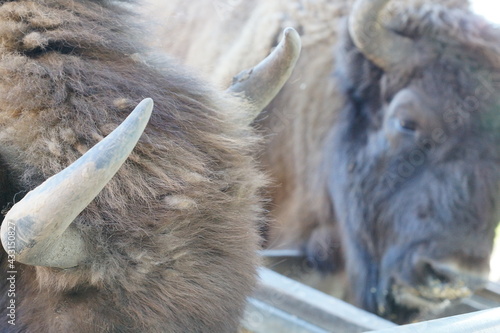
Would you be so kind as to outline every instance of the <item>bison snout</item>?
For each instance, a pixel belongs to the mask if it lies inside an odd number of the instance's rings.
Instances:
[[[387,303],[381,302],[382,307],[379,306],[379,311],[382,315],[387,312],[386,305],[390,306],[393,313],[403,312],[409,315],[417,313],[438,313],[451,304],[452,301],[468,297],[476,290],[484,286],[487,281],[488,271],[488,265],[480,263],[482,261],[477,261],[473,264],[467,264],[453,260],[443,261],[434,260],[426,258],[418,258],[415,262],[411,271],[411,279],[401,279],[402,276],[398,275],[394,276],[387,293]]]
[[[481,261],[472,264],[465,264],[455,260],[441,261],[425,259],[420,259],[415,266],[415,273],[420,283],[417,288],[424,297],[439,299],[453,299],[462,298],[468,296],[474,291],[485,285],[488,277],[488,264],[480,264]]]

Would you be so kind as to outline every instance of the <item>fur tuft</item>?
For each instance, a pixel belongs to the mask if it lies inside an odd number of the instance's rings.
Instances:
[[[2,165],[2,204],[7,205],[14,200],[14,193],[25,193],[67,166],[114,129],[142,98],[153,97],[155,107],[150,123],[131,156],[112,180],[74,223],[86,241],[89,260],[76,268],[63,270],[17,264],[17,326],[9,326],[9,332],[233,332],[238,325],[246,297],[252,290],[259,261],[256,252],[259,240],[256,230],[261,218],[260,191],[266,180],[257,170],[251,154],[259,140],[251,130],[235,121],[246,108],[241,103],[212,89],[182,67],[170,60],[154,61],[138,38],[140,30],[127,22],[135,20],[126,7],[114,1],[66,0],[19,1],[0,3],[0,155],[4,161]],[[6,316],[7,284],[2,278],[2,317]],[[7,271],[6,253],[1,249],[2,275]]]

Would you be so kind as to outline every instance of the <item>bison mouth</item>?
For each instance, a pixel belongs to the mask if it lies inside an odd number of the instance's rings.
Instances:
[[[462,282],[444,282],[438,279],[428,279],[426,284],[414,287],[392,278],[388,288],[384,288],[382,293],[379,297],[378,310],[378,314],[398,324],[404,324],[441,313],[446,308],[462,299],[472,295],[472,291]]]

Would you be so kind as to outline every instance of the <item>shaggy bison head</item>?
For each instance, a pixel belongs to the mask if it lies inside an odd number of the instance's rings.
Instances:
[[[254,164],[252,153],[258,138],[249,127],[251,120],[279,89],[289,74],[300,49],[299,37],[292,29],[285,32],[283,42],[268,58],[241,77],[228,93],[218,92],[167,58],[152,56],[140,40],[144,30],[135,24],[132,1],[83,0],[0,1],[0,193],[1,221],[0,276],[1,332],[235,332],[247,297],[255,283],[259,239],[255,229],[260,220],[260,188],[266,180]],[[149,96],[133,112],[129,114],[135,102]],[[232,93],[245,97],[250,103],[234,97]]]
[[[358,305],[400,322],[413,318],[416,313],[431,312],[441,309],[453,300],[467,296],[484,283],[487,276],[495,226],[499,220],[500,170],[500,102],[496,88],[500,75],[500,34],[481,19],[463,9],[452,9],[436,4],[396,7],[384,0],[358,1],[354,7],[340,52],[336,76],[343,88],[345,99],[340,118],[330,135],[329,148],[333,172],[328,183],[343,235],[348,273],[352,282],[352,295]]]

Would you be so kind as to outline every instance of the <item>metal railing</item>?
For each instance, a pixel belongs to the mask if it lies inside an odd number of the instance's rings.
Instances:
[[[259,269],[260,282],[257,289],[253,296],[249,298],[242,325],[242,332],[261,333],[309,333],[344,332],[417,333],[431,332],[442,333],[451,332],[461,333],[479,332],[483,333],[500,332],[500,285],[492,283],[472,297],[449,309],[447,313],[448,317],[423,322],[415,324],[400,326],[344,302],[266,268]],[[471,311],[476,312],[460,315],[456,314]],[[494,309],[484,310],[492,307],[499,307]]]
[[[375,331],[377,333],[472,333],[476,332],[485,333],[496,333],[500,332],[500,308],[494,308],[496,309],[485,310],[477,312],[454,316],[407,325],[401,326],[395,328]]]

